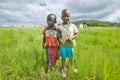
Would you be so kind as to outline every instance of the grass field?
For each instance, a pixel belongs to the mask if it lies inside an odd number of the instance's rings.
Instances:
[[[0,28],[0,80],[49,80],[62,80],[61,75],[59,68],[61,64],[60,58],[57,62],[57,67],[53,68],[49,76],[46,75],[44,71],[45,63],[45,50],[41,48],[42,38],[42,28]],[[112,28],[109,27],[105,28],[89,28],[79,29],[79,33],[76,39],[77,45],[76,47],[75,45],[75,65],[79,71],[78,74],[74,74],[71,70],[68,58],[67,61],[67,65],[66,63],[67,73],[67,78],[64,80],[120,80],[120,28],[115,28],[117,27]]]

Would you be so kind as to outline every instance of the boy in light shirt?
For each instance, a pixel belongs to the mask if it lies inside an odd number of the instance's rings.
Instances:
[[[65,8],[62,12],[62,14],[61,18],[63,21],[64,22],[60,25],[59,26],[59,34],[60,48],[60,55],[62,58],[62,77],[65,78],[66,76],[66,72],[65,65],[67,56],[71,61],[72,67],[74,68],[72,68],[75,73],[79,72],[77,71],[78,70],[73,67],[74,63],[73,65],[74,61],[74,51],[73,47],[75,43],[75,39],[77,35],[78,31],[79,32],[75,25],[71,23],[70,22],[70,11],[66,9]]]

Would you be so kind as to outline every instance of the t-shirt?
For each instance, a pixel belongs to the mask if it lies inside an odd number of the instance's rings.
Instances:
[[[55,25],[54,27],[50,28],[52,27],[45,27],[43,31],[43,35],[45,35],[45,42],[46,46],[58,46],[57,39],[57,29]]]
[[[76,42],[75,42],[74,38],[71,42],[67,41],[67,40],[73,36],[74,34],[79,32],[77,28],[74,24],[70,23],[69,25],[65,25],[63,24],[59,25],[59,30],[60,30],[59,34],[60,34],[63,40],[65,40],[65,44],[64,45],[60,43],[61,46],[70,47],[74,46]]]

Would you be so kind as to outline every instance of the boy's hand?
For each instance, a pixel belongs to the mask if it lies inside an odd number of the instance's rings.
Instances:
[[[70,42],[74,39],[71,38],[69,38],[68,41]]]
[[[65,42],[65,40],[61,39],[60,40],[60,41],[63,45]]]

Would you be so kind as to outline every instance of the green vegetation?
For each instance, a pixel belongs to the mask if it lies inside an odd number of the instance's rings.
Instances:
[[[50,74],[51,75],[46,75],[44,71],[45,67],[45,50],[41,48],[42,38],[42,28],[0,28],[0,80],[47,80],[45,79],[52,80],[62,80],[61,75],[60,68],[61,62],[60,58],[57,62],[57,65],[54,69],[52,66],[52,70]],[[120,28],[114,27],[108,27],[106,28],[87,28],[79,29],[79,33],[76,39],[77,45],[76,47],[75,45],[75,64],[78,69],[78,74],[74,74],[72,71],[69,63],[66,64],[67,70],[67,78],[64,80],[119,80],[120,78],[120,43],[119,45],[120,39]],[[68,58],[67,61],[69,61]]]
[[[76,24],[78,27],[80,23],[81,24],[82,23],[83,24],[87,24],[88,27],[109,27],[107,26],[112,27],[120,27],[120,23],[118,23],[114,22],[114,23],[102,21],[92,20],[80,20],[82,21],[77,21],[73,23]]]

